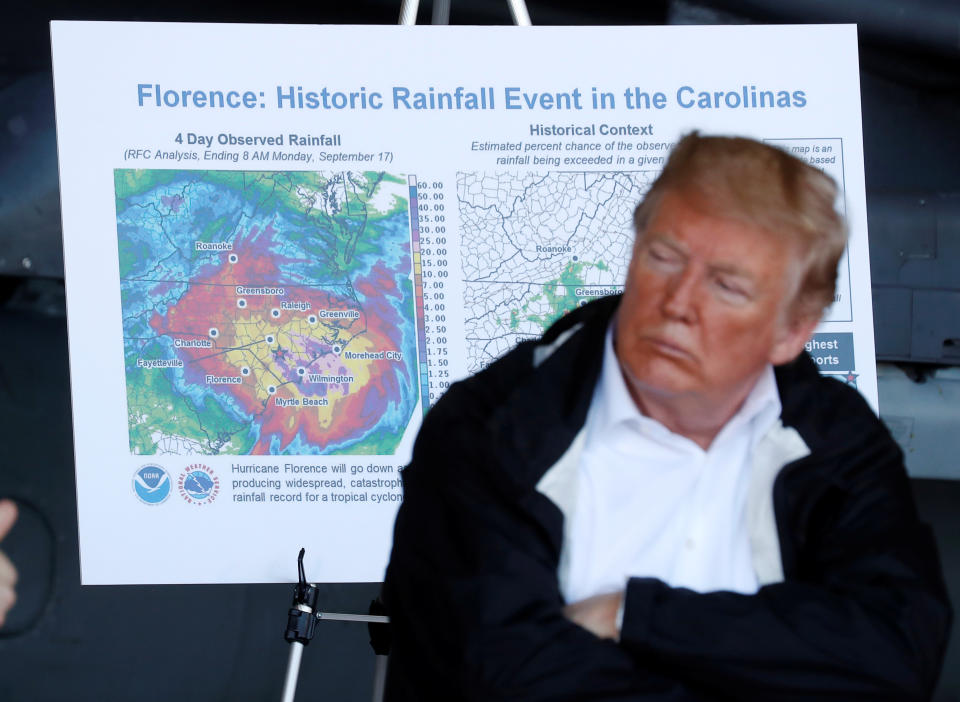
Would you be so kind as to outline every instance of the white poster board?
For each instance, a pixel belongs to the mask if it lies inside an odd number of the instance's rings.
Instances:
[[[327,583],[381,580],[401,493],[398,479],[425,411],[453,380],[474,372],[581,301],[620,290],[632,241],[631,211],[661,167],[671,145],[687,130],[748,135],[781,145],[826,169],[840,184],[852,235],[835,303],[811,348],[822,369],[855,384],[876,408],[856,33],[852,26],[570,28],[221,25],[53,22],[52,29],[68,308],[82,575],[84,584],[293,581],[296,552],[305,545],[310,578]]]

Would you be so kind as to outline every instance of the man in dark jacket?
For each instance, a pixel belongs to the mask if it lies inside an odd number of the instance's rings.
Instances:
[[[469,380],[453,385],[426,418],[408,467],[383,594],[393,622],[394,643],[387,683],[387,700],[928,700],[940,669],[951,615],[931,534],[917,518],[898,447],[856,390],[821,375],[802,349],[834,294],[837,265],[845,245],[845,226],[835,211],[836,187],[826,175],[785,153],[749,139],[703,138],[695,133],[683,138],[635,214],[637,236],[623,295],[590,303],[561,319],[538,341],[525,343]]]

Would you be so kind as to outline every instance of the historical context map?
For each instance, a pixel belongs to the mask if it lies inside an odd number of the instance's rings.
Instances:
[[[658,172],[636,171],[632,172],[459,173],[457,191],[462,232],[463,271],[466,314],[465,325],[469,371],[476,372],[521,341],[541,335],[559,316],[591,298],[621,292],[633,240],[632,211]]]
[[[379,172],[285,172],[126,170],[115,170],[116,203],[130,451],[135,454],[393,454],[419,401],[407,179]]]

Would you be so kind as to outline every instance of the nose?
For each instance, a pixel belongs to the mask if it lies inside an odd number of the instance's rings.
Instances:
[[[661,304],[661,311],[667,318],[688,323],[694,322],[698,319],[697,302],[698,278],[696,272],[689,266],[682,271],[671,277],[668,281]]]

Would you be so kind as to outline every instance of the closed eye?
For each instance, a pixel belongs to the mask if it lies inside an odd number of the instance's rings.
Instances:
[[[647,248],[647,256],[653,263],[662,267],[675,267],[683,264],[683,257],[676,251],[671,248],[664,246],[655,244]]]
[[[724,297],[736,302],[746,301],[752,298],[751,292],[739,281],[725,277],[717,277],[714,280],[716,286]]]

